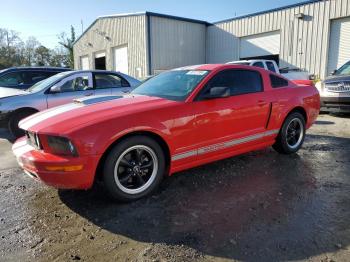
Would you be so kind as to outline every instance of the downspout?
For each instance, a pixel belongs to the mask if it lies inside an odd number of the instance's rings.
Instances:
[[[152,51],[151,44],[152,46],[151,39],[151,16],[146,11],[147,25],[147,46],[148,64],[148,75],[152,75],[152,58],[151,49]]]

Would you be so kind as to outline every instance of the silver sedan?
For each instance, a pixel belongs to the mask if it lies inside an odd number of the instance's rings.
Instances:
[[[23,131],[18,128],[19,121],[32,114],[49,108],[72,102],[73,99],[96,95],[109,95],[118,96],[127,93],[140,84],[140,81],[119,72],[107,71],[96,71],[73,71],[63,72],[53,76],[36,84],[30,88],[24,91],[10,88],[0,88],[0,121],[1,125],[6,125],[12,134],[16,137],[24,135]]]

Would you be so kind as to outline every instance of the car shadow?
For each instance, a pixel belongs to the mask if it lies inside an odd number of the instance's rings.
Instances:
[[[350,237],[347,233],[350,225],[350,197],[348,193],[350,188],[350,177],[347,171],[349,167],[350,139],[316,135],[308,135],[302,150],[297,154],[287,156],[278,154],[271,149],[254,152],[224,160],[176,174],[163,182],[159,191],[152,196],[129,204],[112,203],[100,187],[87,191],[59,190],[59,197],[70,209],[100,227],[112,233],[124,236],[138,241],[152,243],[164,243],[168,245],[185,245],[208,255],[225,258],[254,261],[270,261],[307,259],[312,256],[335,251],[339,248],[338,242],[344,247],[350,245]]]
[[[336,123],[332,121],[330,121],[316,120],[314,124],[319,125],[332,125]]]

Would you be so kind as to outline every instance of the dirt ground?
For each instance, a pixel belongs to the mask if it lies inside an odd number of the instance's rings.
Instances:
[[[337,116],[321,115],[316,123],[308,132],[303,148],[298,154],[287,156],[278,154],[269,148],[265,150],[242,155],[176,174],[164,181],[159,191],[151,197],[129,204],[117,204],[110,201],[100,187],[87,191],[55,190],[26,177],[17,166],[10,151],[10,143],[5,139],[0,139],[0,261],[190,261],[279,261],[283,260],[304,261],[350,261],[350,116]],[[2,129],[0,137],[6,138],[6,134]]]

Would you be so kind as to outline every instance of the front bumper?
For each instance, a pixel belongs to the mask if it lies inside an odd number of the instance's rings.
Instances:
[[[321,95],[321,111],[333,112],[346,113],[350,113],[350,96],[346,97],[345,96],[341,97],[342,96],[334,97],[322,97]]]
[[[24,170],[26,174],[47,184],[56,188],[73,189],[87,189],[92,187],[94,180],[97,165],[100,157],[95,155],[75,157],[70,157],[58,156],[38,150],[28,144],[26,138],[23,137],[15,142],[12,148],[19,164]],[[77,168],[71,168],[73,171],[56,171],[64,167],[82,167],[78,170]],[[50,170],[56,170],[54,171],[47,171]]]

